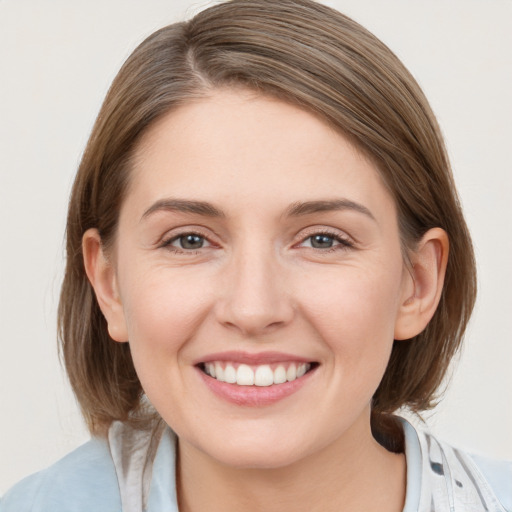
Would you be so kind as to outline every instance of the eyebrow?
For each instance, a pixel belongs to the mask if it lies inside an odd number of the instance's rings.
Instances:
[[[202,201],[178,199],[169,198],[156,201],[154,204],[143,213],[141,220],[156,212],[161,211],[179,212],[196,214],[209,217],[225,217],[224,213],[215,207],[210,203]]]
[[[333,200],[322,200],[302,202],[297,202],[290,205],[284,215],[293,217],[307,215],[320,212],[352,210],[363,214],[375,221],[376,219],[368,208],[356,202],[346,199],[337,199]]]
[[[376,220],[368,208],[356,202],[346,199],[337,199],[333,200],[318,200],[292,203],[284,212],[284,216],[289,217],[296,217],[308,215],[321,212],[351,210],[361,213],[374,220]],[[166,198],[157,201],[143,213],[141,220],[158,211],[164,211],[190,213],[204,216],[221,218],[226,217],[224,213],[209,202],[193,200]]]

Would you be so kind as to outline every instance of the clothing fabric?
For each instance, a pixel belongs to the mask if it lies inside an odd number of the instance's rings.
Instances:
[[[94,438],[49,468],[25,479],[11,489],[0,502],[0,512],[158,512],[178,512],[175,479],[176,436],[161,422],[151,431],[137,431],[117,421],[112,426],[106,439]],[[471,456],[438,440],[427,431],[419,430],[406,421],[402,420],[405,437],[405,452],[407,464],[407,485],[406,500],[403,512],[512,512],[512,462],[495,461]]]

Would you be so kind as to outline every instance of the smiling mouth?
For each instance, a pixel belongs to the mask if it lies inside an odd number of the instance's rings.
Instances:
[[[299,379],[318,366],[318,363],[313,362],[303,363],[296,363],[292,362],[288,363],[254,365],[231,363],[233,362],[211,361],[212,362],[202,363],[198,365],[203,372],[210,377],[218,381],[241,386],[251,386],[266,387],[274,385],[279,385]]]

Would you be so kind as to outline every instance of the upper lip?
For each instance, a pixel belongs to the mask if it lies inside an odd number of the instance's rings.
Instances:
[[[229,362],[234,362],[242,364],[255,365],[290,362],[307,363],[312,362],[312,360],[304,357],[286,353],[269,351],[257,353],[251,353],[240,351],[226,351],[209,354],[197,360],[194,364],[198,364],[218,361]]]

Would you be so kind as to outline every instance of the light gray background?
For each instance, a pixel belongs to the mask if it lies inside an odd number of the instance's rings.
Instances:
[[[63,264],[62,247],[67,198],[80,155],[110,81],[135,45],[157,28],[195,13],[207,2],[164,0],[0,0],[0,425],[0,492],[31,472],[39,470],[88,438],[57,358],[55,338],[56,309]],[[508,0],[400,0],[334,0],[326,2],[356,19],[380,37],[403,59],[429,97],[445,134],[464,208],[473,235],[479,264],[480,296],[467,338],[466,348],[445,399],[428,421],[435,432],[454,444],[493,456],[512,458],[512,339],[509,326],[512,315],[512,217],[511,213],[512,181],[510,150],[512,143],[512,2]]]

